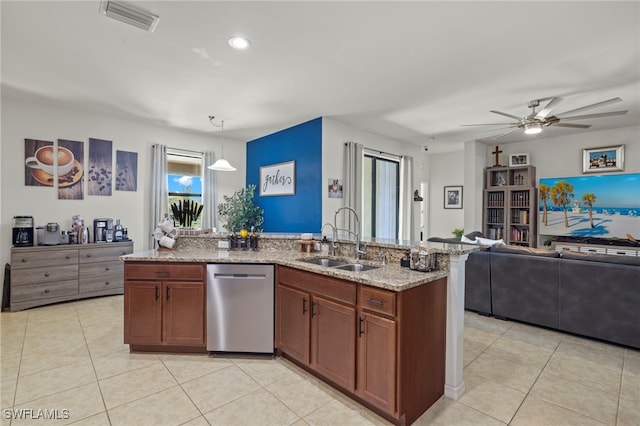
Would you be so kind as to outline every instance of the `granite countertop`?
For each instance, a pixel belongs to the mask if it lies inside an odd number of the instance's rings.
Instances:
[[[295,251],[273,251],[269,250],[251,251],[207,251],[200,249],[185,249],[167,251],[154,249],[122,256],[121,259],[125,261],[194,262],[203,263],[265,263],[282,265],[337,278],[395,291],[401,291],[428,283],[448,276],[448,270],[437,270],[430,272],[421,272],[397,265],[388,264],[382,267],[379,263],[364,261],[357,262],[380,267],[375,269],[359,272],[346,271],[303,262],[306,258],[329,257],[316,253],[307,254]],[[456,247],[449,249],[438,247],[448,254],[462,254],[466,248]],[[351,258],[342,258],[352,263],[357,263]],[[429,244],[429,248],[436,248]]]

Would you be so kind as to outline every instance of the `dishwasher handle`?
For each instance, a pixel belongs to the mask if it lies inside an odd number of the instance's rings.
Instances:
[[[236,273],[232,274],[216,273],[214,273],[213,278],[216,279],[251,279],[264,280],[266,279],[266,275],[262,274],[240,274]]]

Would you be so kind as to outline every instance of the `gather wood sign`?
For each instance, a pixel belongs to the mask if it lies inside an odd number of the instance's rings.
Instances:
[[[260,196],[289,195],[295,194],[295,161],[286,162],[260,167]]]

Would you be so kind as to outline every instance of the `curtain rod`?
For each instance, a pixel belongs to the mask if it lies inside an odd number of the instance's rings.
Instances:
[[[175,148],[167,147],[167,153],[176,155],[185,154],[195,154],[201,156],[205,153],[200,151],[188,150],[180,148]]]

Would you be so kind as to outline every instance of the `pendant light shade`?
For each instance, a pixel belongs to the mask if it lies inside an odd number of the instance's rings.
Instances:
[[[224,120],[222,120],[220,126],[215,125],[213,121],[216,116],[209,116],[209,120],[214,127],[220,127],[221,129],[222,140],[221,151],[221,158],[217,160],[214,164],[207,166],[207,168],[212,170],[219,171],[237,171],[228,161],[224,159]]]
[[[217,160],[214,164],[207,167],[209,169],[217,171],[236,171],[236,168],[232,167],[229,162],[223,158]]]

